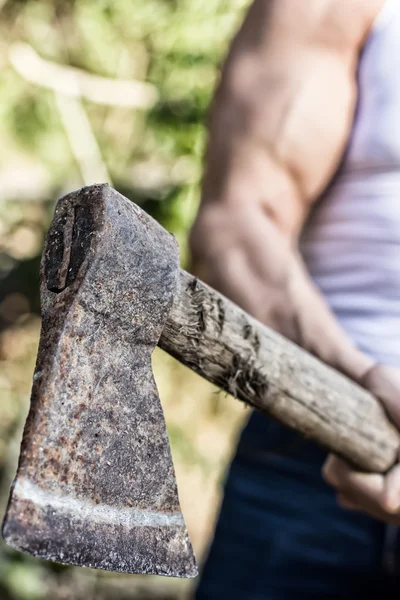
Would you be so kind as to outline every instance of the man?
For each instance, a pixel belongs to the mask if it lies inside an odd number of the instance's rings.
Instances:
[[[396,423],[400,425],[400,186],[400,2],[394,0],[255,0],[231,47],[213,103],[201,207],[190,238],[196,272],[252,314],[378,395]],[[398,598],[400,583],[396,581],[398,535],[391,523],[400,523],[400,468],[397,464],[386,476],[362,474],[264,416],[254,413],[243,433],[226,484],[225,495],[213,542],[197,594],[198,599],[258,600],[332,598],[389,598],[391,585]]]

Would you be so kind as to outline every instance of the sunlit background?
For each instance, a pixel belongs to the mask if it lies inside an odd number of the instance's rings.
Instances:
[[[184,266],[188,260],[186,237],[198,204],[207,109],[222,59],[248,0],[8,0],[0,0],[0,433],[0,512],[3,517],[10,481],[14,475],[22,426],[28,410],[30,387],[39,334],[38,268],[43,241],[57,197],[86,184],[106,181],[147,210],[179,238]],[[219,504],[221,484],[236,434],[247,414],[242,405],[218,391],[158,350],[154,358],[155,370],[168,425],[183,512],[199,560],[205,553]],[[160,598],[190,598],[191,582],[155,577],[125,576],[66,567],[32,559],[13,551],[0,541],[0,600],[84,600]]]

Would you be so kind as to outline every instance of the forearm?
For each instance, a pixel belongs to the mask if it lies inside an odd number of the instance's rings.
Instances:
[[[274,221],[263,210],[242,212],[231,207],[230,213],[223,205],[217,206],[205,205],[192,232],[191,245],[195,273],[238,304],[259,320],[317,356],[328,364],[359,381],[374,362],[357,350],[340,325],[320,292],[311,279],[296,248],[280,230]]]

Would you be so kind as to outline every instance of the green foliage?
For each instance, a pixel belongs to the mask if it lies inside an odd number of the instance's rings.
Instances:
[[[92,127],[115,187],[149,189],[149,199],[155,194],[172,209],[167,222],[177,235],[182,237],[193,215],[196,203],[204,143],[204,120],[221,59],[246,3],[242,0],[217,0],[209,3],[197,0],[82,0],[70,1],[30,0],[23,2],[8,1],[3,8],[3,33],[8,45],[2,48],[6,55],[9,45],[18,40],[28,42],[43,58],[75,66],[88,72],[112,78],[136,79],[151,82],[158,89],[159,101],[150,111],[86,105]],[[4,65],[0,78],[2,105],[0,112],[0,131],[6,134],[17,158],[19,152],[27,153],[47,168],[50,180],[49,193],[56,189],[79,185],[79,170],[69,147],[51,91],[25,81],[8,65]],[[138,163],[151,163],[156,171],[163,171],[164,176],[155,187],[143,173],[139,183],[131,169]],[[192,166],[183,173],[174,173],[173,166],[183,157]],[[0,153],[0,161],[7,164],[11,157],[4,148]],[[170,214],[167,206],[160,213]]]

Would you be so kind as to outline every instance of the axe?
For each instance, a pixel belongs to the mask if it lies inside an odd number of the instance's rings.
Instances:
[[[13,483],[3,529],[4,540],[11,546],[40,558],[68,564],[129,573],[147,573],[192,578],[198,572],[180,506],[164,419],[152,372],[151,355],[157,344],[188,367],[237,398],[267,414],[366,471],[384,472],[395,462],[400,444],[400,438],[377,400],[371,394],[270,329],[262,325],[218,292],[179,268],[179,254],[176,239],[137,206],[106,185],[90,185],[59,200],[46,240],[41,266],[42,329],[33,381],[30,412],[25,426],[17,475]]]

